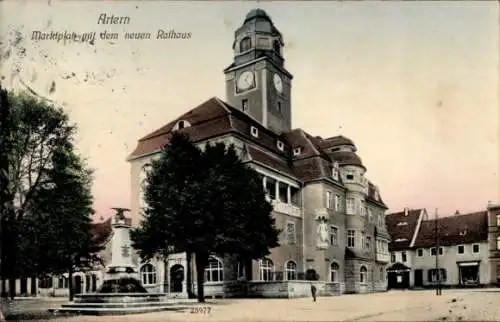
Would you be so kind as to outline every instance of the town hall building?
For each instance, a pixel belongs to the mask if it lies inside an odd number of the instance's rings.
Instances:
[[[292,127],[291,118],[293,112],[291,95],[293,75],[285,67],[283,36],[263,9],[253,9],[246,15],[243,25],[236,30],[233,46],[234,59],[224,71],[225,79],[226,99],[210,98],[164,126],[141,138],[128,159],[131,166],[131,216],[133,226],[139,225],[142,209],[145,205],[143,194],[145,178],[152,159],[158,157],[174,131],[187,134],[193,142],[202,148],[207,143],[223,142],[236,148],[241,158],[261,175],[263,188],[274,208],[273,213],[277,228],[282,230],[279,241],[280,246],[272,249],[270,256],[251,262],[251,272],[244,272],[244,266],[214,253],[206,269],[205,294],[209,296],[236,296],[242,292],[240,286],[243,275],[252,277],[245,284],[244,296],[287,297],[310,295],[310,280],[315,280],[319,295],[334,295],[346,293],[361,293],[387,290],[386,267],[389,262],[388,244],[390,237],[386,229],[384,215],[387,208],[381,197],[379,188],[367,178],[367,168],[358,155],[355,143],[350,139],[339,135],[326,138],[312,135],[302,129]],[[171,255],[166,261],[160,260],[139,264],[143,285],[152,291],[168,292],[172,295],[187,296],[186,255],[181,253]],[[194,264],[192,281],[196,282]]]

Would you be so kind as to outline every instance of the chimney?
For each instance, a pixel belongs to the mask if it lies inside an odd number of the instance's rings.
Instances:
[[[404,216],[408,216],[408,210],[409,210],[406,206],[404,209]]]
[[[456,210],[455,215],[460,215],[460,214],[459,210]]]

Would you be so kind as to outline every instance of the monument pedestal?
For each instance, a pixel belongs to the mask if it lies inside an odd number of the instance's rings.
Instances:
[[[111,248],[112,256],[110,264],[106,266],[105,271],[103,284],[97,293],[147,293],[147,290],[141,285],[138,271],[132,261],[130,233],[130,225],[127,224],[123,218],[115,218],[113,225],[113,234],[111,242]]]

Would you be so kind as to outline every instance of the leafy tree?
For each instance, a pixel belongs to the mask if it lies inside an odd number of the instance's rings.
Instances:
[[[197,274],[197,293],[199,302],[203,302],[204,269],[208,263],[210,254],[233,255],[245,260],[258,259],[269,254],[269,249],[278,246],[279,231],[274,226],[275,221],[271,214],[272,207],[265,197],[260,178],[256,172],[247,166],[240,160],[234,147],[227,147],[221,143],[213,145],[207,144],[203,152],[182,134],[174,133],[169,144],[164,149],[160,158],[152,163],[151,171],[147,174],[145,196],[147,206],[144,210],[144,218],[139,228],[132,231],[132,240],[141,257],[145,260],[152,259],[157,253],[165,259],[171,252],[185,252],[194,254]]]
[[[11,107],[8,98],[8,92],[0,86],[0,282],[2,283],[0,291],[2,298],[6,295],[5,286],[3,282],[5,277],[4,269],[5,261],[1,261],[5,258],[3,249],[6,244],[3,241],[4,237],[9,232],[5,229],[6,223],[5,223],[10,206],[11,207],[9,195],[9,157],[12,151],[11,128],[12,121],[11,114]]]
[[[29,220],[37,224],[36,229],[27,230],[31,232],[24,240],[24,253],[28,253],[31,245],[36,245],[35,249],[40,256],[36,256],[36,271],[40,274],[54,274],[69,273],[70,300],[73,300],[73,274],[76,270],[90,268],[100,262],[98,252],[102,248],[93,243],[90,229],[93,199],[91,194],[92,172],[86,168],[82,159],[73,151],[73,147],[69,142],[65,142],[55,150],[52,159],[53,167],[46,172],[51,181],[49,184],[44,185],[38,194],[38,201]]]
[[[3,158],[1,170],[6,181],[2,181],[2,233],[0,237],[2,245],[9,245],[2,248],[1,258],[2,274],[10,279],[10,297],[14,296],[15,277],[30,276],[61,270],[60,253],[71,253],[74,265],[80,265],[80,258],[72,251],[76,247],[81,247],[81,254],[87,254],[83,235],[88,234],[91,209],[90,183],[91,177],[81,161],[74,152],[72,141],[75,129],[62,109],[24,92],[9,92],[6,100],[2,97],[2,110],[8,113],[2,112],[2,133],[9,133],[8,140],[2,140],[0,146]],[[68,240],[75,244],[65,245]],[[65,271],[69,270],[68,263]]]

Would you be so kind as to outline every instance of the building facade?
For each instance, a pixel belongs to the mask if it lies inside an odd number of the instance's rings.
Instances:
[[[224,70],[227,102],[216,98],[211,98],[159,129],[140,139],[136,148],[128,159],[131,165],[132,225],[139,225],[142,209],[145,205],[143,195],[143,184],[151,160],[157,157],[174,131],[185,133],[201,148],[208,142],[223,142],[236,148],[241,158],[261,175],[263,188],[274,208],[273,213],[277,227],[283,231],[279,241],[281,245],[271,250],[270,256],[252,262],[251,280],[245,283],[244,296],[292,297],[309,295],[310,279],[315,279],[319,294],[329,295],[379,291],[386,290],[386,266],[389,261],[388,243],[389,235],[385,226],[385,212],[387,208],[381,198],[379,188],[366,177],[367,169],[358,155],[354,141],[342,136],[323,138],[311,135],[302,129],[293,129],[291,122],[292,109],[291,92],[293,75],[284,67],[284,38],[264,10],[256,9],[248,13],[242,26],[236,30],[233,46],[234,61]],[[205,291],[207,295],[228,296],[241,291],[238,281],[243,276],[242,265],[215,253],[206,269]],[[182,296],[186,295],[186,254],[174,254],[166,262],[158,261],[143,264],[157,273],[148,285],[158,291],[165,291]]]
[[[457,213],[450,216],[429,219],[426,210],[405,210],[404,212],[387,215],[388,228],[392,238],[390,246],[392,264],[388,269],[389,288],[416,288],[435,287],[438,282],[445,287],[455,287],[482,286],[491,284],[490,246],[491,242],[488,233],[488,212],[486,211],[464,214]],[[411,241],[405,241],[411,236]]]
[[[488,225],[489,247],[490,273],[491,280],[491,284],[495,284],[500,287],[500,204],[495,205],[491,204],[488,207]]]

